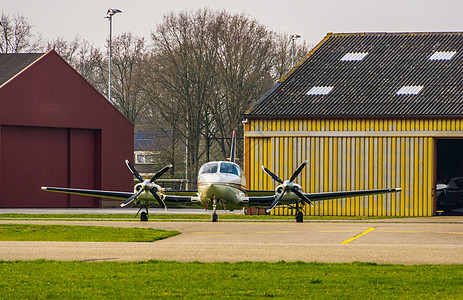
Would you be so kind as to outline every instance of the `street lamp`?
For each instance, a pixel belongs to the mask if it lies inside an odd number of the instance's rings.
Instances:
[[[292,67],[294,68],[295,51],[295,40],[301,37],[300,35],[294,34],[292,36],[291,34],[292,48]]]
[[[112,48],[112,16],[116,14],[117,13],[122,13],[122,11],[118,9],[114,9],[110,8],[107,12],[107,16],[106,17],[104,17],[109,19],[109,67],[108,94],[108,98],[110,102],[112,102],[111,95],[111,76]]]

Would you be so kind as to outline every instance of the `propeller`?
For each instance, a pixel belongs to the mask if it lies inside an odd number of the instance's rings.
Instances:
[[[261,166],[265,173],[266,173],[276,181],[280,183],[281,184],[283,184],[283,180],[282,180],[276,175],[268,169],[266,168],[267,167]]]
[[[275,199],[266,211],[269,212],[275,208],[280,202],[283,196],[287,192],[293,192],[297,196],[298,196],[301,201],[309,205],[314,206],[310,199],[299,190],[300,186],[293,183],[293,182],[307,164],[309,161],[304,161],[293,173],[289,180],[284,181],[282,180],[270,170],[263,166],[261,166],[265,173],[269,175],[273,179],[281,184],[276,190],[280,192]]]
[[[148,190],[162,207],[167,211],[167,207],[157,193],[158,189],[154,182],[170,169],[173,165],[168,165],[163,168],[156,173],[149,181],[147,180],[145,181],[131,163],[127,159],[125,162],[128,167],[135,177],[143,184],[139,191],[135,193],[120,206],[123,207],[129,204],[139,196],[143,191]]]
[[[135,177],[142,183],[144,182],[143,178],[141,176],[138,172],[128,160],[125,160],[125,162],[128,167]]]
[[[143,189],[141,189],[136,193],[135,193],[128,199],[123,203],[119,206],[123,207],[127,206],[129,204],[140,195],[143,191]]]

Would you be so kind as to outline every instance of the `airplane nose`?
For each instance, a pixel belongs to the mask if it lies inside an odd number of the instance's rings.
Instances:
[[[200,190],[200,191],[203,196],[204,194],[206,198],[216,198],[217,194],[217,187],[213,184],[204,184],[206,185],[201,185]]]

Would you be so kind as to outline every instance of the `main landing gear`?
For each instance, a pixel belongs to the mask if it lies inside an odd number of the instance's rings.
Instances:
[[[299,203],[296,203],[296,214],[295,216],[296,222],[303,222],[303,213],[300,207]]]
[[[140,215],[140,221],[148,221],[148,213],[146,212],[142,212]]]
[[[303,222],[303,215],[302,211],[298,211],[300,212],[297,212],[295,218],[297,223],[298,222]]]

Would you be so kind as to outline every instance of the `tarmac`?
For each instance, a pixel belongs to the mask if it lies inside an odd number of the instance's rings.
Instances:
[[[163,240],[150,243],[104,243],[82,242],[0,242],[0,260],[31,260],[36,259],[90,261],[141,261],[154,259],[186,262],[199,261],[204,262],[275,261],[302,261],[309,262],[346,263],[355,261],[397,264],[463,264],[463,216],[448,216],[357,221],[307,221],[303,223],[274,221],[263,222],[249,221],[234,222],[226,219],[226,215],[219,215],[219,223],[201,222],[155,221],[144,222],[134,221],[51,221],[29,220],[1,220],[0,223],[91,225],[102,226],[152,228],[181,231],[180,235]],[[106,212],[125,213],[118,209],[104,211]],[[151,219],[155,219],[156,210],[150,211]],[[77,213],[75,209],[65,209],[66,213]],[[1,208],[0,213],[16,213]],[[193,210],[189,213],[204,213],[204,210]],[[184,210],[173,210],[177,213],[188,213]],[[34,209],[29,213],[38,213]]]

